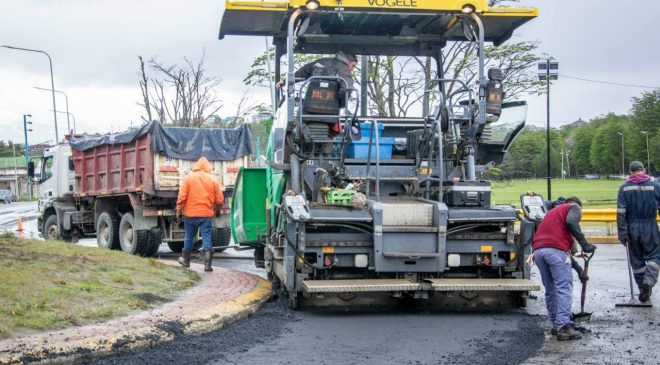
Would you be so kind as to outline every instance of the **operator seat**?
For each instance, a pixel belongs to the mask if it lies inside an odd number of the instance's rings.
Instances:
[[[339,93],[339,81],[332,79],[312,79],[308,84],[302,106],[303,122],[313,122],[336,123],[339,115],[341,103]]]

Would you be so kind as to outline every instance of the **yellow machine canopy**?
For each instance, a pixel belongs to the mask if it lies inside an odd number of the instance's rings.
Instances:
[[[285,1],[277,0],[251,1],[227,0],[219,35],[220,40],[228,35],[271,36],[276,44],[285,42],[289,19],[296,9],[305,10],[296,23],[297,33],[296,53],[334,53],[338,49],[358,54],[423,56],[432,55],[448,41],[463,41],[468,39],[460,18],[465,14],[474,13],[479,15],[484,25],[486,42],[492,42],[497,45],[509,39],[517,28],[538,15],[538,9],[532,8],[489,7],[486,0],[295,0]]]

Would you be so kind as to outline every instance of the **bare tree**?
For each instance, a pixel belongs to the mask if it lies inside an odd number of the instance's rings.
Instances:
[[[156,72],[156,77],[151,78],[151,88],[153,92],[149,94],[148,81],[141,56],[140,58],[142,77],[140,84],[145,104],[138,104],[144,106],[150,121],[152,117],[151,108],[155,111],[159,121],[165,123],[169,122],[177,126],[190,127],[199,127],[210,117],[218,112],[223,107],[214,90],[220,85],[221,80],[212,76],[207,76],[204,66],[205,58],[203,54],[200,61],[196,63],[184,57],[184,65],[166,65],[151,57],[148,63],[151,69]]]
[[[137,103],[144,107],[147,114],[147,118],[142,117],[142,119],[148,122],[152,121],[152,115],[149,94],[149,84],[148,79],[146,75],[143,58],[141,56],[137,56],[140,62],[140,70],[142,78],[139,82],[140,87],[142,95],[143,103]]]
[[[244,91],[239,101],[236,106],[235,119],[227,126],[234,127],[246,122],[246,118],[249,114],[253,113],[266,112],[270,112],[270,107],[263,103],[257,103],[251,100],[250,96],[252,91],[248,88],[248,89]]]

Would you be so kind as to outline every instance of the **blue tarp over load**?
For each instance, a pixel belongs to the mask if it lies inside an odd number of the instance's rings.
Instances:
[[[251,154],[251,140],[249,127],[245,124],[232,129],[165,127],[157,122],[151,122],[135,130],[114,134],[98,136],[85,136],[81,138],[72,139],[69,143],[71,148],[81,151],[108,144],[113,145],[130,143],[147,133],[151,133],[152,150],[172,158],[188,160],[197,160],[201,155],[212,161],[231,161]]]

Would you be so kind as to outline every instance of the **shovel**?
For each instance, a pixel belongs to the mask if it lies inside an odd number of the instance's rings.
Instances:
[[[585,304],[586,294],[588,279],[582,283],[581,298],[581,310],[578,314],[573,314],[573,320],[578,322],[585,321],[589,321],[591,318],[592,312],[585,312],[584,309]],[[588,277],[589,263],[595,252],[589,253],[582,252],[579,257],[582,257],[584,261],[583,276]]]
[[[618,303],[615,304],[615,307],[652,307],[651,301],[645,302],[641,302],[636,298],[634,297],[633,286],[633,277],[632,270],[630,262],[629,253],[629,243],[625,241],[626,251],[626,255],[629,274],[630,292],[630,298],[628,302]]]

